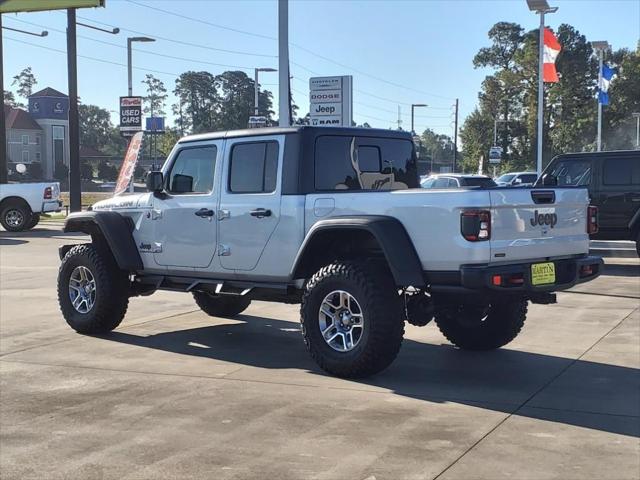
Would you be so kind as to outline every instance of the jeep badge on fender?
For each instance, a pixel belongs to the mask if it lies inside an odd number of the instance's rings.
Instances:
[[[535,210],[533,218],[529,219],[532,226],[540,225],[541,226],[546,225],[550,225],[552,229],[557,223],[557,214],[553,213],[542,214]]]

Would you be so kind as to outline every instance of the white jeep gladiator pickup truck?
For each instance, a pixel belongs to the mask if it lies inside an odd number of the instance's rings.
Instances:
[[[589,234],[597,228],[597,218],[584,188],[506,188],[420,189],[413,145],[409,133],[374,129],[301,127],[252,129],[190,136],[179,140],[161,171],[150,172],[147,178],[148,193],[115,197],[95,204],[92,211],[69,215],[64,231],[91,234],[91,244],[61,246],[58,285],[59,306],[70,327],[81,333],[107,332],[117,327],[124,317],[130,295],[148,295],[159,289],[189,292],[203,311],[212,316],[237,316],[254,300],[301,303],[302,334],[312,357],[326,372],[345,377],[361,377],[381,371],[395,359],[403,339],[404,321],[423,326],[433,319],[447,338],[460,348],[482,350],[499,348],[514,339],[524,324],[528,302],[547,304],[556,302],[554,292],[594,279],[603,267],[601,258],[589,256]]]
[[[20,183],[0,184],[0,223],[8,231],[16,232],[34,228],[39,221],[41,213],[61,211],[62,203],[59,198],[60,194],[60,187],[58,182],[47,182],[45,183]]]

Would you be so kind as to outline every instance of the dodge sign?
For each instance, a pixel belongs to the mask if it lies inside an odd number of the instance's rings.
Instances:
[[[310,103],[310,117],[312,125],[327,126],[351,126],[353,109],[352,104],[352,76],[335,76],[333,77],[315,77],[310,79],[309,84],[310,91],[309,95]]]

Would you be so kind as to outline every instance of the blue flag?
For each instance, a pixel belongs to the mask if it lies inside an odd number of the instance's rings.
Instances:
[[[600,104],[605,105],[609,105],[609,97],[608,92],[610,84],[615,74],[615,70],[603,63],[600,82],[598,86],[598,99]]]

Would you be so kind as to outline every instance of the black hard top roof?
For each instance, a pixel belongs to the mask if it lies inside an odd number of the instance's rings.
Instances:
[[[224,131],[198,134],[186,136],[179,140],[179,143],[231,138],[291,134],[306,132],[317,134],[336,135],[349,135],[372,136],[386,138],[394,138],[411,139],[411,133],[404,131],[354,127],[328,127],[306,126],[298,126],[294,127],[271,127]]]
[[[574,160],[583,159],[586,157],[602,157],[617,156],[615,157],[625,156],[640,157],[640,150],[614,150],[610,151],[590,152],[584,152],[568,153],[560,154],[553,158],[553,160],[558,159],[576,159]]]

